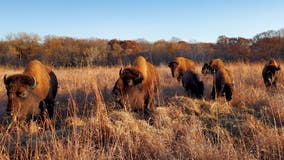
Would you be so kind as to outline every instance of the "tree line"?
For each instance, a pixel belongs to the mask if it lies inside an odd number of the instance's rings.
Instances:
[[[70,67],[101,65],[112,65],[129,64],[139,55],[143,56],[154,64],[166,63],[177,56],[181,56],[190,58],[196,61],[207,61],[213,58],[220,57],[226,61],[253,61],[266,60],[271,58],[284,59],[284,37],[280,36],[263,36],[263,33],[256,36],[252,39],[248,39],[240,37],[235,38],[223,36],[219,36],[216,43],[190,43],[176,39],[171,41],[160,40],[155,42],[150,42],[142,39],[134,41],[130,40],[119,40],[115,39],[111,40],[101,39],[78,39],[69,37],[47,36],[42,39],[36,34],[18,33],[8,35],[5,39],[0,41],[0,65],[18,66],[22,66],[32,59],[38,59],[47,64],[55,66]]]

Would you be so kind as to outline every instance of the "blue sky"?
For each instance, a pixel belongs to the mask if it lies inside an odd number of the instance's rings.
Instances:
[[[201,42],[216,42],[218,36],[223,35],[230,37],[239,37],[252,38],[255,34],[272,29],[277,30],[284,27],[284,0],[183,0],[67,0],[0,0],[0,39],[4,39],[9,33],[16,33],[20,32],[35,33],[43,37],[47,35],[66,36],[78,38],[99,38],[110,39],[114,38],[123,39],[138,39],[142,38],[150,41],[154,41],[162,39],[169,40],[173,37],[177,37],[185,41],[195,40]]]

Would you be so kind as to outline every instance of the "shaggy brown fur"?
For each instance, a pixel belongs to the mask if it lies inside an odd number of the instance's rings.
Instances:
[[[222,60],[220,59],[212,59],[209,64],[207,63],[206,62],[202,68],[202,73],[205,74],[211,74],[214,76],[213,81],[213,85],[211,95],[212,99],[216,99],[216,97],[223,96],[225,95],[226,96],[226,100],[229,101],[232,99],[233,89],[234,84],[233,82],[233,78],[229,70],[224,67],[224,64]],[[217,96],[216,94],[217,92]]]
[[[48,112],[50,118],[53,116],[54,100],[57,93],[58,84],[56,76],[52,70],[48,67],[44,65],[40,62],[36,60],[29,62],[22,74],[16,74],[8,77],[4,76],[4,82],[6,86],[8,99],[7,113],[11,115],[14,120],[19,120],[26,119],[28,114],[33,115],[37,115],[39,114],[41,118],[44,118]]]
[[[190,59],[189,59],[182,57],[178,57],[176,58],[168,64],[171,70],[172,76],[177,78],[178,81],[182,80],[182,84],[189,96],[193,97],[194,98],[202,98],[204,89],[203,82],[199,80],[199,76],[198,75],[195,71],[195,62]]]
[[[180,81],[185,72],[189,70],[194,71],[195,69],[195,65],[194,61],[193,61],[190,59],[182,57],[176,57],[173,61],[169,62],[168,67],[170,67],[171,71],[173,77],[176,77],[178,81]]]
[[[155,99],[154,96],[158,94],[159,80],[158,72],[154,66],[145,60],[145,58],[141,56],[136,58],[133,66],[128,67],[121,69],[119,74],[120,76],[116,82],[113,88],[112,92],[115,96],[115,100],[120,106],[130,110],[142,112],[146,113],[154,109],[154,103]]]
[[[225,67],[224,63],[221,59],[217,58],[219,59],[214,59],[209,62],[209,65],[212,71],[215,72],[220,69]]]
[[[267,89],[268,88],[277,88],[277,84],[280,74],[280,69],[281,69],[279,64],[277,63],[275,59],[272,59],[267,62],[269,63],[266,63],[263,69],[262,74],[264,83]]]

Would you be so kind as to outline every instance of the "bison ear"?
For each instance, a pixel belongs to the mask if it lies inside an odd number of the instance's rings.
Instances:
[[[122,74],[122,67],[119,72],[119,76],[123,75]]]
[[[4,80],[4,84],[7,85],[8,85],[7,76],[5,73],[3,80]]]

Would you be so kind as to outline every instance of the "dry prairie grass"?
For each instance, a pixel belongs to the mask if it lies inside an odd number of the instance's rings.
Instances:
[[[161,79],[159,106],[152,115],[152,125],[134,113],[116,109],[111,97],[111,90],[115,81],[118,77],[119,67],[68,68],[54,69],[59,81],[59,86],[53,127],[49,130],[38,129],[38,124],[7,124],[4,116],[7,99],[4,84],[0,83],[1,122],[0,129],[0,159],[121,159],[284,159],[284,134],[282,125],[284,121],[284,89],[282,85],[277,92],[273,93],[266,92],[261,75],[263,63],[246,63],[238,62],[227,64],[228,68],[232,71],[235,82],[235,90],[232,102],[227,104],[222,97],[215,101],[211,101],[210,96],[212,77],[201,75],[201,79],[205,82],[205,98],[201,100],[193,99],[186,97],[182,87],[170,74],[170,70],[164,65],[158,67]],[[3,78],[4,74],[11,74],[21,72],[21,69],[1,68],[0,78]],[[282,77],[280,83],[284,85],[284,81]],[[197,68],[200,72],[202,63]]]

